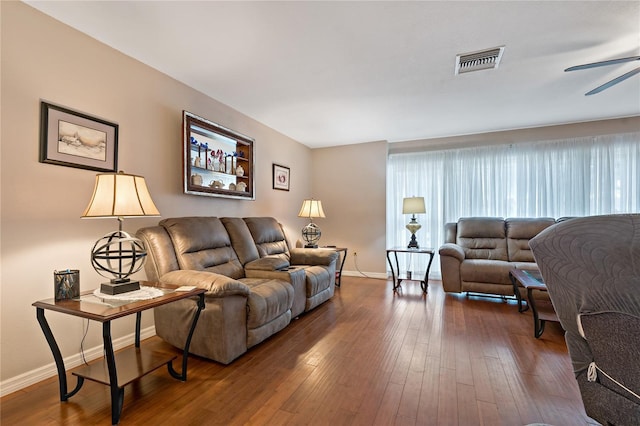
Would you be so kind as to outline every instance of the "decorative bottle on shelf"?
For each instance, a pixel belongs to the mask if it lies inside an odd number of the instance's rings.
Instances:
[[[240,165],[239,164],[236,168],[236,175],[242,177],[244,174],[244,170],[242,166]]]

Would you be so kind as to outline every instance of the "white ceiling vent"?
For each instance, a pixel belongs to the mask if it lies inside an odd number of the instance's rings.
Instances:
[[[504,51],[505,46],[500,46],[494,48],[473,52],[456,55],[455,74],[459,74],[486,69],[494,69],[498,67]]]

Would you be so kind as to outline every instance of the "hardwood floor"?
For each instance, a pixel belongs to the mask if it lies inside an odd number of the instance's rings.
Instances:
[[[526,425],[532,423],[545,423],[557,426],[598,424],[585,415],[559,323],[550,323],[540,339],[534,339],[531,312],[518,313],[515,303],[491,298],[444,294],[439,280],[430,282],[428,295],[424,299],[416,282],[403,283],[404,294],[393,296],[390,282],[373,279],[346,277],[332,300],[294,321],[290,326],[227,366],[196,357],[189,358],[188,381],[183,383],[171,378],[164,367],[126,387],[121,424],[188,425],[464,425]],[[59,401],[57,378],[51,378],[1,399],[1,425],[103,425],[110,424],[110,400],[107,386],[87,381],[80,392],[65,403]],[[142,344],[163,351],[176,351],[155,336]]]

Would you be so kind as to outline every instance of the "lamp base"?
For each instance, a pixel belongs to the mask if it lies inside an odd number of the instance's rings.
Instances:
[[[302,229],[302,236],[306,243],[305,248],[317,248],[318,246],[317,244],[321,236],[321,232],[319,227],[315,223],[311,222]]]
[[[101,293],[111,295],[115,295],[135,291],[140,289],[140,285],[139,281],[132,281],[128,280],[123,282],[113,282],[116,280],[112,280],[112,282],[106,283],[102,283],[100,288]]]
[[[411,239],[409,244],[406,248],[413,249],[418,249],[419,247],[415,234],[421,227],[421,225],[417,223],[415,215],[415,213],[412,217],[410,222],[406,225],[406,229],[411,233]]]
[[[415,236],[415,234],[412,234],[411,239],[407,247],[407,248],[412,249],[419,249],[419,245]]]

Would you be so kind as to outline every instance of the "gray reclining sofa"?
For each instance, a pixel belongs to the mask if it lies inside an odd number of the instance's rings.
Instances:
[[[177,285],[194,285],[206,289],[205,308],[201,314],[190,345],[190,352],[227,365],[252,347],[286,327],[292,319],[330,299],[334,293],[336,259],[338,255],[334,250],[291,248],[280,224],[272,217],[232,218],[202,217],[183,217],[162,220],[157,226],[142,228],[135,234],[146,244],[148,255],[145,270],[148,280]],[[179,348],[183,349],[196,305],[190,299],[158,307],[154,311],[156,332],[162,339]]]

